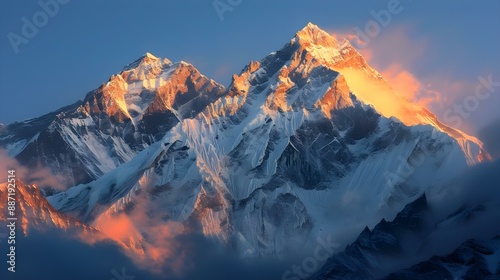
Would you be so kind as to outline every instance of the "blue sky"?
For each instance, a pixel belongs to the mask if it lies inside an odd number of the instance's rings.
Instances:
[[[193,64],[204,74],[228,86],[232,73],[237,73],[251,60],[259,60],[269,53],[280,48],[299,30],[310,21],[330,32],[353,33],[355,27],[362,29],[374,18],[370,11],[386,10],[390,1],[337,1],[315,0],[302,1],[290,0],[219,0],[229,5],[236,4],[223,14],[223,19],[218,15],[212,0],[155,1],[151,0],[136,1],[114,0],[105,1],[91,0],[83,1],[67,0],[39,31],[25,43],[20,44],[16,53],[8,37],[9,32],[22,35],[23,17],[31,21],[42,9],[37,1],[7,1],[0,1],[0,122],[6,123],[38,116],[83,98],[87,92],[97,87],[124,66],[146,52],[175,61],[184,60]],[[438,83],[437,89],[446,95],[444,101],[434,104],[432,109],[439,116],[446,108],[470,95],[470,87],[450,86],[462,83],[472,85],[478,84],[478,77],[492,75],[494,81],[500,81],[500,1],[460,1],[441,1],[437,2],[400,0],[401,12],[392,16],[388,26],[380,28],[380,34],[374,37],[367,48],[372,50],[371,64],[379,71],[398,63],[425,84]],[[474,132],[500,116],[500,86],[495,93],[466,119],[465,131]],[[404,37],[404,44],[394,43],[394,34]]]

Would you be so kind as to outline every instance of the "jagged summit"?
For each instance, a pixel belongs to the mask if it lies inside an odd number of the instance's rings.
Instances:
[[[162,64],[170,64],[172,63],[169,59],[165,58],[163,59],[159,58],[148,52],[147,52],[139,58],[133,62],[127,65],[123,68],[123,71],[128,71],[137,68],[142,65],[150,65],[159,63]]]
[[[303,29],[297,32],[294,39],[298,40],[299,44],[303,45],[306,47],[312,45],[316,45],[325,47],[329,47],[338,48],[338,41],[332,36],[327,32],[323,30],[316,25],[309,22]]]
[[[158,59],[158,57],[157,57],[152,54],[148,52],[147,51],[143,57],[153,59]]]
[[[303,35],[307,33],[320,34],[322,34],[327,33],[318,26],[310,22],[308,22],[308,24],[303,28],[299,31],[298,30],[297,35]]]
[[[329,36],[329,34],[318,26],[310,22],[305,26],[305,27],[296,33],[296,35],[300,37],[306,35],[306,34],[320,36]]]
[[[94,96],[86,99],[91,112],[101,112],[103,107],[108,115],[117,115],[117,119],[121,122],[128,119],[139,129],[145,115],[168,111],[172,111],[175,120],[192,116],[202,109],[215,98],[224,92],[225,88],[204,76],[192,65],[183,61],[174,63],[167,59],[161,59],[148,52],[134,62],[126,66],[120,74],[112,76],[109,82],[100,89],[103,98],[98,97],[98,103],[94,102]]]
[[[56,174],[62,174],[62,185],[69,186],[91,181],[110,171],[133,158],[136,154],[159,139],[182,119],[192,118],[221,95],[225,93],[225,87],[206,77],[192,65],[184,62],[172,63],[167,59],[158,58],[150,53],[146,53],[138,59],[124,67],[122,71],[111,76],[108,81],[89,93],[82,99],[73,104],[41,117],[0,128],[0,146],[6,148],[9,156],[18,158],[25,166],[37,166],[40,159],[32,155],[36,154],[43,158],[51,158],[42,162]],[[67,156],[77,159],[66,163]],[[73,127],[79,127],[77,132]]]

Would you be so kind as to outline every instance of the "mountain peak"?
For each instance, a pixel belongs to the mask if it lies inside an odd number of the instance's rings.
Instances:
[[[309,22],[303,29],[296,33],[295,39],[298,39],[299,43],[307,45],[313,44],[314,45],[318,45],[332,47],[337,47],[338,43],[336,39],[327,32],[322,29],[313,23]]]
[[[307,31],[312,31],[319,32],[323,31],[324,32],[321,28],[318,28],[320,27],[316,25],[311,22],[307,22],[309,23],[300,31],[298,32]]]
[[[139,58],[133,62],[129,64],[124,67],[123,71],[126,71],[134,69],[141,65],[148,65],[160,62],[163,64],[170,64],[171,62],[170,60],[166,59],[166,58],[162,60],[161,58],[157,57],[152,54],[148,52],[147,52]]]

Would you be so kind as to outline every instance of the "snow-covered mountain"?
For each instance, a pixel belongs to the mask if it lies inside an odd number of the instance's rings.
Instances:
[[[181,120],[192,117],[225,92],[225,88],[204,76],[193,66],[185,62],[173,63],[166,59],[157,58],[148,53],[136,61],[126,66],[120,74],[113,75],[107,83],[92,91],[82,100],[41,117],[11,124],[0,128],[0,146],[3,146],[11,157],[15,157],[22,164],[32,168],[47,166],[63,180],[63,185],[69,186],[94,180],[124,163],[129,161],[139,152],[158,140]]]
[[[99,230],[111,220],[126,219],[136,231],[126,240],[116,240],[127,248],[145,255],[154,242],[149,234],[160,224],[173,224],[188,232],[199,231],[246,256],[281,256],[313,245],[317,237],[328,234],[342,246],[353,242],[357,234],[363,232],[357,243],[370,233],[362,229],[375,227],[381,219],[391,220],[410,203],[424,194],[435,195],[448,191],[450,181],[473,165],[489,158],[478,139],[443,124],[429,111],[398,96],[385,81],[346,40],[340,42],[313,24],[308,24],[281,49],[268,55],[259,62],[250,62],[233,80],[227,89],[199,73],[193,66],[183,62],[175,63],[147,54],[131,64],[81,101],[42,117],[0,127],[0,144],[23,164],[34,166],[41,163],[64,177],[68,190],[46,198],[55,209]],[[357,87],[352,71],[377,84],[396,100],[395,110],[377,102],[378,92]],[[379,246],[369,237],[367,246]]]
[[[322,268],[309,279],[430,279],[498,279],[500,275],[500,245],[499,240],[500,227],[498,223],[500,216],[500,202],[498,194],[478,203],[474,203],[463,205],[454,211],[441,213],[436,205],[431,206],[424,195],[408,205],[397,215],[395,219],[389,222],[384,219],[372,229],[365,228],[355,241],[346,247],[344,251],[331,257]]]
[[[249,255],[281,255],[295,245],[310,242],[323,232],[334,232],[336,239],[347,241],[346,233],[373,226],[382,218],[391,218],[408,203],[425,192],[440,192],[448,180],[466,169],[470,163],[478,162],[482,152],[479,141],[452,138],[441,126],[420,124],[409,126],[393,117],[385,117],[358,97],[350,88],[342,74],[343,68],[360,67],[376,79],[382,79],[347,42],[340,43],[316,26],[309,24],[280,50],[272,53],[259,62],[251,62],[239,75],[235,75],[226,96],[222,96],[193,118],[184,119],[166,133],[163,138],[130,161],[93,182],[78,186],[48,199],[57,209],[92,224],[99,216],[119,213],[141,202],[142,210],[159,219],[187,223],[197,222],[206,236],[213,236]]]

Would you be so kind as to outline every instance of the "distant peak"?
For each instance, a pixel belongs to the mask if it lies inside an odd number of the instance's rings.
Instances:
[[[316,25],[311,22],[307,22],[309,23],[301,30],[314,30],[321,31],[323,30]]]
[[[123,70],[126,71],[134,69],[141,65],[148,65],[160,61],[161,59],[148,52],[147,52],[139,58],[133,62],[125,66]],[[172,62],[171,61],[165,58],[162,62],[164,64],[169,64]]]
[[[336,47],[338,44],[337,40],[327,32],[322,29],[313,23],[309,22],[303,29],[296,33],[295,39],[296,37],[300,43],[303,43],[319,45]]]

